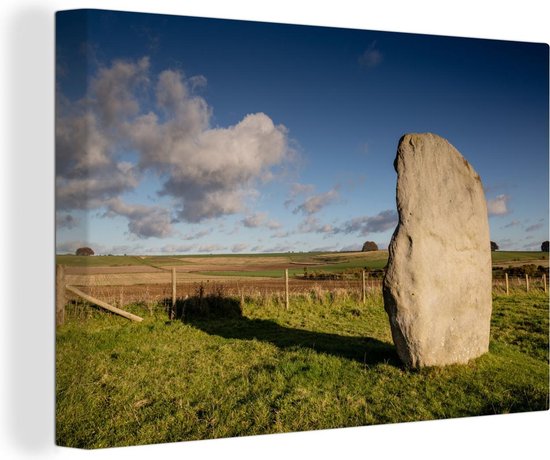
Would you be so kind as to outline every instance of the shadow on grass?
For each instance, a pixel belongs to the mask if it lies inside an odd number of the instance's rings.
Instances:
[[[401,367],[401,363],[393,345],[368,337],[344,336],[334,334],[304,330],[283,326],[271,320],[259,319],[251,319],[243,316],[240,302],[231,298],[214,296],[194,297],[178,301],[176,305],[176,317],[189,324],[209,334],[231,339],[256,340],[270,343],[282,349],[291,348],[309,348],[318,352],[353,360],[368,365],[383,363]]]

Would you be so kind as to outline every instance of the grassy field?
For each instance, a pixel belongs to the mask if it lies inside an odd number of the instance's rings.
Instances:
[[[115,256],[109,255],[91,256],[60,255],[56,255],[56,264],[59,264],[71,267],[118,267],[146,265],[154,266],[159,265],[182,265],[186,263],[172,256]]]
[[[494,297],[490,352],[467,365],[409,371],[397,360],[380,294],[371,294],[364,306],[346,292],[318,292],[292,297],[291,309],[286,311],[279,295],[259,299],[245,298],[242,315],[190,317],[169,322],[164,311],[134,304],[128,309],[145,317],[143,323],[133,323],[80,304],[68,305],[66,324],[58,329],[56,340],[56,392],[57,444],[77,447],[94,448],[248,435],[528,411],[548,409],[548,297],[543,292]],[[241,308],[237,300],[225,299],[229,307]]]
[[[548,266],[548,253],[539,251],[494,251],[492,254],[493,265],[505,265],[503,266],[529,263],[539,264],[544,266]]]
[[[327,253],[294,253],[250,254],[193,255],[153,256],[95,256],[91,257],[67,255],[56,255],[56,263],[72,267],[120,267],[141,265],[155,267],[198,265],[207,265],[212,264],[234,266],[235,260],[239,259],[239,265],[263,265],[267,267],[254,270],[252,276],[269,276],[271,261],[276,259],[278,264],[284,264],[288,266],[291,273],[303,273],[303,265],[311,266],[312,271],[316,269],[330,272],[359,268],[381,269],[386,265],[388,254],[385,250],[371,252]],[[492,253],[493,265],[499,265],[504,266],[531,263],[538,265],[548,266],[548,254],[538,251],[497,251]],[[224,274],[231,272],[238,276],[245,271],[250,275],[248,270],[233,269],[221,270]],[[300,268],[292,268],[293,265],[300,265]]]

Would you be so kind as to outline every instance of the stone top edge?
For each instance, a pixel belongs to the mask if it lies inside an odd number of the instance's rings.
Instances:
[[[402,152],[402,146],[409,144],[414,144],[418,141],[425,139],[435,140],[443,143],[448,145],[462,160],[468,169],[473,173],[477,180],[481,182],[481,179],[479,175],[468,161],[456,147],[450,142],[445,138],[437,134],[430,132],[421,133],[411,132],[412,133],[407,133],[401,136],[398,143],[397,155],[394,161],[394,168],[397,172],[397,159],[401,150]]]
[[[443,137],[437,134],[430,132],[419,133],[415,132],[410,132],[412,133],[406,133],[402,135],[398,143],[399,144],[400,144],[405,141],[411,139],[429,137],[436,139],[438,139],[446,142],[449,143],[449,141]]]

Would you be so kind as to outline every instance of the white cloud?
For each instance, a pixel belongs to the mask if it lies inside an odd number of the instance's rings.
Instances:
[[[213,253],[221,251],[226,249],[226,247],[218,244],[213,243],[215,244],[207,244],[198,246],[197,251],[201,253]]]
[[[534,231],[542,229],[544,226],[545,225],[541,222],[528,226],[525,230],[527,232],[534,232]]]
[[[128,163],[123,162],[119,163],[112,162],[110,166],[98,171],[91,173],[79,178],[58,176],[56,179],[56,205],[58,210],[93,209],[100,207],[108,200],[116,197],[126,191],[131,190],[139,184],[133,167],[128,167]]]
[[[496,216],[505,215],[509,213],[508,206],[509,196],[503,194],[496,197],[497,198],[487,200],[487,207],[489,216]]]
[[[290,252],[296,249],[296,247],[291,245],[286,244],[283,244],[274,246],[270,247],[266,247],[256,246],[253,249],[254,252],[269,253],[281,253]]]
[[[324,193],[312,196],[308,198],[301,204],[294,209],[292,213],[296,214],[300,212],[306,215],[310,215],[318,212],[324,207],[336,201],[339,196],[338,187],[334,187],[334,188]]]
[[[360,245],[362,244],[350,244],[352,245],[348,245],[341,248],[341,251],[351,251],[356,252],[361,251],[362,246]]]
[[[160,253],[171,254],[176,254],[187,253],[193,250],[196,246],[197,245],[191,244],[167,244],[158,249],[159,254]]]
[[[314,185],[312,184],[308,184],[294,183],[291,187],[291,192],[290,190],[291,197],[295,197],[301,194],[309,194],[313,193],[314,189]]]
[[[189,78],[189,82],[191,86],[191,89],[194,91],[201,88],[206,87],[207,83],[207,78],[202,75],[196,75],[198,76],[193,76]]]
[[[56,216],[56,226],[58,229],[63,228],[71,229],[77,227],[79,223],[79,220],[72,215],[70,214],[61,213],[57,213]]]
[[[539,251],[541,247],[541,243],[539,242],[529,242],[531,243],[527,243],[521,246],[521,249],[528,251]]]
[[[210,123],[212,110],[203,98],[193,94],[193,89],[206,85],[206,80],[202,75],[186,79],[182,73],[166,69],[157,76],[150,75],[149,58],[134,61],[114,61],[110,67],[102,67],[92,79],[86,98],[72,103],[59,94],[56,127],[56,164],[57,208],[61,210],[100,208],[110,201],[110,213],[121,213],[130,219],[130,231],[140,237],[170,235],[168,214],[157,207],[149,207],[154,217],[147,220],[142,208],[127,209],[117,202],[121,194],[137,188],[145,172],[156,172],[162,183],[158,193],[173,198],[175,205],[174,213],[181,221],[194,222],[242,211],[248,198],[256,195],[258,184],[274,176],[274,170],[291,157],[286,127],[276,124],[264,113],[248,114],[235,126],[211,128]],[[121,161],[121,155],[128,151],[134,152],[138,156],[137,164]],[[140,105],[141,96],[154,94],[153,107]]]
[[[169,236],[173,234],[171,222],[172,220],[170,211],[164,208],[156,206],[148,206],[136,204],[130,204],[124,203],[120,198],[113,198],[106,203],[107,211],[106,216],[120,215],[126,217],[129,221],[128,228],[131,233],[140,238],[158,237],[161,238]]]
[[[157,104],[165,113],[162,122],[155,113],[144,114],[128,126],[127,133],[135,148],[141,153],[140,168],[154,170],[167,177],[159,193],[173,197],[179,202],[178,217],[189,222],[198,222],[205,219],[242,211],[247,197],[255,194],[257,183],[269,176],[272,168],[279,165],[289,158],[289,152],[286,127],[276,124],[264,113],[248,114],[238,124],[225,128],[209,128],[211,111],[203,98],[191,95],[181,74],[171,71],[161,73],[157,87]]]
[[[292,204],[294,203],[297,197],[303,194],[307,195],[311,195],[314,191],[315,187],[311,184],[294,183],[291,187],[289,193],[289,198],[284,202],[284,206],[288,208]]]
[[[95,102],[96,114],[106,128],[116,128],[122,120],[138,114],[140,107],[134,91],[137,87],[146,85],[149,80],[148,74],[150,65],[148,57],[144,57],[135,62],[120,60],[115,60],[111,66],[100,68],[97,75],[91,82],[91,99]]]
[[[360,65],[366,68],[373,68],[377,66],[382,62],[383,56],[381,52],[376,48],[376,42],[372,42],[369,46],[361,55],[358,60]]]
[[[285,231],[281,230],[281,231],[276,232],[270,236],[272,237],[270,238],[285,238],[293,234],[292,233],[291,231]]]
[[[281,228],[281,224],[274,220],[269,220],[267,213],[258,212],[244,218],[241,222],[245,227],[250,228],[254,228],[263,227],[267,228],[271,230],[275,230]]]
[[[181,201],[179,217],[190,222],[198,222],[204,219],[242,211],[247,197],[254,193],[256,183],[268,169],[285,160],[287,151],[286,131],[283,127],[274,125],[270,118],[263,114],[248,115],[238,124],[229,128],[201,130],[197,129],[201,123],[198,116],[187,115],[181,120],[176,119],[159,126],[155,120],[146,122],[150,125],[137,130],[136,147],[142,151],[141,167],[153,168],[167,177],[160,194],[171,196]],[[198,125],[194,127],[186,125],[188,118]],[[190,129],[189,135],[181,136],[185,129]]]
[[[334,233],[357,233],[364,236],[373,233],[383,232],[390,229],[395,228],[398,222],[398,216],[396,210],[385,210],[374,216],[363,216],[351,219],[334,229]]]
[[[519,220],[512,220],[512,221],[505,225],[500,228],[511,228],[517,226],[521,224]]]
[[[241,244],[236,244],[231,247],[231,251],[234,253],[239,253],[245,251],[248,247],[249,246],[248,244],[240,243]]]
[[[136,187],[139,182],[137,171],[132,164],[119,160],[124,123],[137,114],[139,107],[138,101],[134,94],[136,88],[146,83],[149,65],[148,58],[143,58],[135,63],[116,61],[109,68],[101,68],[92,80],[86,97],[71,104],[62,94],[57,94],[56,121],[55,135],[56,141],[56,205],[58,210],[91,209],[100,207],[104,202]]]
[[[212,233],[212,228],[207,228],[209,229],[204,229],[199,231],[193,232],[189,232],[180,237],[184,240],[190,240],[199,239]]]
[[[282,224],[274,220],[271,220],[267,222],[267,228],[270,230],[276,230],[282,227]]]
[[[264,222],[266,218],[264,213],[256,213],[254,214],[246,217],[245,219],[241,220],[241,222],[245,227],[250,228],[255,228],[261,226]]]
[[[125,244],[121,245],[116,245],[109,247],[105,247],[103,254],[113,254],[117,255],[128,254],[141,254],[145,252],[145,248],[140,244],[136,244],[130,245]]]
[[[319,219],[312,215],[308,215],[299,225],[298,228],[299,232],[306,233],[334,233],[335,229],[332,225],[328,224],[322,224]]]

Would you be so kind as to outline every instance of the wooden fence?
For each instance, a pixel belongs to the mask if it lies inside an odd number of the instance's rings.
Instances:
[[[59,325],[63,324],[65,319],[66,291],[68,291],[87,301],[92,303],[104,309],[133,321],[141,322],[143,318],[111,305],[103,301],[93,297],[72,286],[65,283],[65,271],[63,266],[59,265],[56,268],[56,324]]]
[[[547,292],[547,279],[545,273],[540,276],[530,276],[526,274],[523,276],[516,276],[510,277],[506,272],[503,278],[493,278],[493,290],[502,291],[509,296],[511,289],[519,289],[528,292],[536,290]]]
[[[245,280],[216,282],[210,283],[211,288],[232,296],[238,296],[243,303],[246,295],[250,295],[251,291],[267,293],[284,293],[284,305],[287,310],[290,306],[290,294],[307,293],[316,290],[327,290],[331,292],[339,290],[355,293],[357,299],[365,303],[367,299],[367,292],[380,292],[382,285],[382,278],[369,277],[368,271],[362,270],[359,280],[329,280],[307,279],[300,276],[290,279],[288,269],[284,269],[282,278],[277,278],[267,281]],[[104,309],[134,321],[142,321],[141,317],[132,314],[92,295],[83,291],[90,286],[77,286],[66,284],[65,267],[59,264],[56,268],[56,324],[63,324],[65,319],[65,306],[67,302],[67,292],[94,304]],[[174,318],[179,286],[179,298],[185,298],[192,295],[197,286],[204,290],[204,284],[209,284],[209,280],[200,281],[194,280],[188,280],[178,286],[177,277],[177,270],[173,267],[167,272],[166,283],[160,286],[161,298],[169,300],[168,311],[169,320]],[[537,290],[547,292],[547,285],[546,274],[539,277],[510,277],[506,273],[504,278],[493,278],[493,290],[509,295],[511,291],[519,289],[526,292]],[[124,306],[124,288],[130,291],[133,286],[119,286],[120,294],[119,307]],[[135,290],[138,297],[127,294],[126,301],[145,300],[139,297],[143,292]],[[246,288],[247,284],[254,287],[247,292]],[[149,285],[145,288],[149,292]]]

